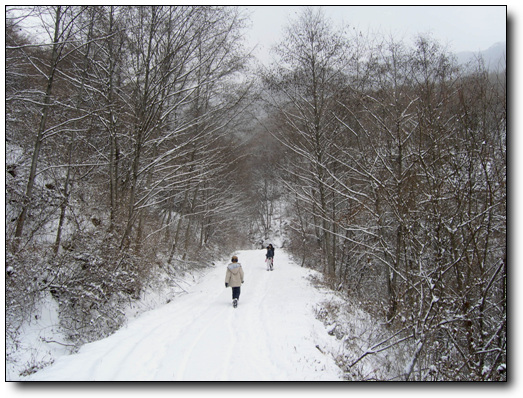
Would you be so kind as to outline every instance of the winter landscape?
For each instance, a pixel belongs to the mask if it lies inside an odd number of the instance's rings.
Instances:
[[[230,289],[224,289],[225,264],[211,268],[199,283],[189,288],[187,293],[156,310],[148,311],[106,339],[86,345],[75,355],[63,357],[50,367],[27,377],[28,380],[70,380],[99,381],[107,380],[134,381],[289,381],[342,380],[342,374],[328,350],[335,349],[336,338],[329,335],[321,322],[316,320],[314,312],[325,297],[308,284],[309,271],[291,263],[285,254],[278,255],[276,272],[266,272],[264,251],[255,250],[238,253],[247,275],[238,307],[232,310]]]
[[[432,37],[419,34],[410,43],[388,36],[378,37],[332,24],[321,8],[301,7],[288,23],[268,65],[258,61],[244,39],[250,20],[242,8],[227,6],[6,6],[5,260],[6,381],[225,381],[296,382],[393,381],[507,381],[507,126],[506,43],[497,43],[483,53],[453,54]],[[226,269],[235,255],[245,274],[237,307],[233,306],[231,286],[225,286]],[[267,270],[268,244],[275,246],[274,269]]]

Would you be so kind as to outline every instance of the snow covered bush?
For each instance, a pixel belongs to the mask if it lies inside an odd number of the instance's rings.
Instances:
[[[49,286],[50,291],[59,304],[60,324],[72,342],[78,345],[104,337],[116,330],[125,322],[124,308],[131,300],[139,298],[143,280],[147,279],[149,266],[143,259],[130,255],[121,255],[114,241],[107,237],[101,241],[85,235],[73,245],[73,247],[56,258],[54,265],[58,271],[53,282]]]
[[[48,282],[45,270],[49,268],[45,257],[36,251],[26,251],[14,256],[7,251],[6,254],[6,274],[5,295],[6,303],[5,307],[6,321],[6,345],[18,345],[19,331],[23,324],[32,318],[39,302],[43,296],[42,292]]]

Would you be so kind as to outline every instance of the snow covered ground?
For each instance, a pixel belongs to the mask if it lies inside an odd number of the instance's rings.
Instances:
[[[329,381],[342,380],[342,373],[330,354],[339,343],[315,317],[314,307],[326,297],[309,283],[308,277],[313,271],[299,267],[281,250],[276,251],[274,271],[267,271],[265,265],[265,249],[236,252],[244,269],[245,279],[238,307],[234,309],[231,303],[231,288],[226,289],[224,283],[227,263],[220,263],[214,268],[184,295],[157,309],[144,313],[108,338],[83,346],[77,354],[61,356],[50,366],[20,380],[24,381]]]

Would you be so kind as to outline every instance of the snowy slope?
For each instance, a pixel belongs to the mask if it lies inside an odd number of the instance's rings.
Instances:
[[[226,263],[219,264],[185,295],[158,309],[145,313],[108,338],[83,346],[77,354],[61,357],[52,365],[21,380],[64,380],[191,381],[291,381],[342,380],[341,372],[328,352],[336,343],[335,338],[329,335],[321,322],[315,319],[313,307],[325,297],[308,283],[307,276],[312,272],[293,263],[284,251],[276,250],[274,271],[265,271],[264,250],[238,252],[239,261],[244,268],[245,279],[238,307],[234,309],[231,304],[231,290],[224,287]]]

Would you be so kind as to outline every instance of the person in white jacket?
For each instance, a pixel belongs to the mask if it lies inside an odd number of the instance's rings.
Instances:
[[[242,267],[238,260],[238,256],[233,256],[231,262],[227,267],[226,275],[225,280],[225,286],[226,288],[230,286],[232,289],[232,293],[233,305],[235,309],[237,307],[238,301],[240,295],[241,285],[244,281],[244,272]]]

